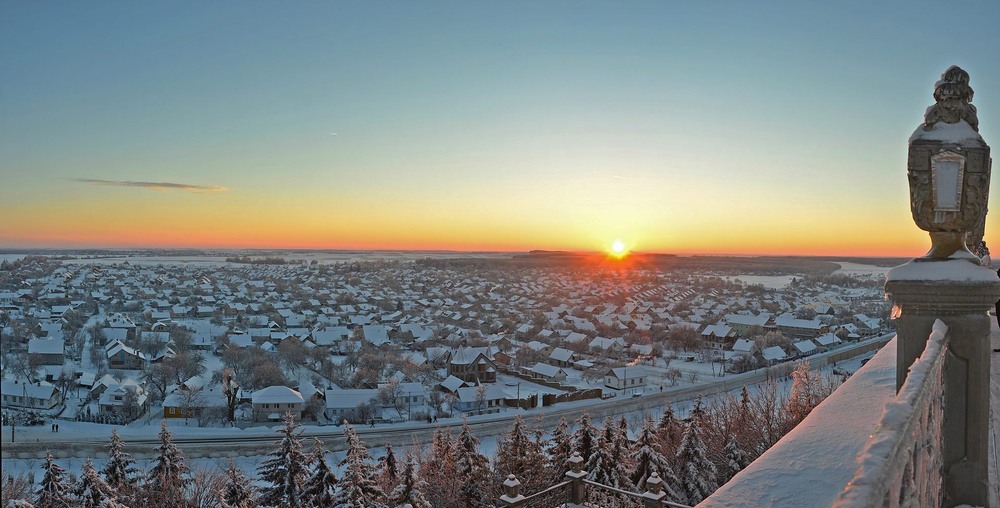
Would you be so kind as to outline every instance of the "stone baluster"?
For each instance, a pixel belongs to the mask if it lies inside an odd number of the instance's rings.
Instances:
[[[665,497],[666,493],[662,491],[663,481],[660,477],[657,472],[653,471],[647,480],[645,485],[646,491],[642,494],[643,504],[645,508],[659,508],[661,499]]]
[[[521,483],[513,474],[509,474],[503,484],[503,488],[504,494],[499,498],[503,506],[517,508],[523,506],[525,500],[524,496],[520,494]]]
[[[587,474],[582,470],[583,464],[583,460],[578,451],[573,453],[571,458],[567,461],[571,469],[566,472],[566,476],[573,482],[570,485],[570,502],[577,504],[584,504],[586,489],[583,481]]]

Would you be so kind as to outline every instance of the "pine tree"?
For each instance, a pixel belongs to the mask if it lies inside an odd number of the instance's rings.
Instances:
[[[681,501],[693,505],[699,503],[718,488],[715,465],[708,459],[705,445],[701,437],[701,428],[702,420],[700,410],[700,397],[690,418],[680,446],[677,451],[676,462],[680,467],[679,482],[679,492],[685,499]]]
[[[441,507],[460,506],[461,479],[456,467],[456,446],[450,432],[439,427],[434,434],[429,454],[422,456],[419,469],[419,474],[427,486],[424,492],[430,503],[435,507]]]
[[[573,445],[573,450],[579,453],[585,464],[590,460],[590,457],[596,446],[596,437],[597,431],[592,424],[588,413],[585,410],[577,422],[578,426],[577,430],[573,433],[571,441]]]
[[[276,449],[269,454],[269,458],[258,467],[258,477],[269,485],[263,488],[259,500],[260,504],[267,506],[274,506],[284,508],[297,508],[301,506],[302,485],[307,475],[307,459],[302,450],[299,425],[295,423],[294,416],[288,411],[283,418],[283,426],[275,432],[283,436],[276,442]]]
[[[492,500],[489,494],[490,484],[490,473],[489,460],[478,451],[479,440],[473,435],[464,417],[462,429],[458,437],[455,449],[455,460],[458,473],[461,477],[462,483],[461,493],[463,505],[467,507],[484,506],[492,506]],[[515,428],[520,424],[520,414],[515,419]]]
[[[109,486],[94,468],[93,464],[88,457],[83,464],[78,484],[74,486],[73,493],[76,498],[77,506],[84,508],[98,508],[103,504],[106,499],[115,499],[115,495]]]
[[[549,485],[563,481],[568,470],[568,460],[572,456],[573,448],[568,424],[562,417],[559,424],[553,431],[546,450],[549,460]]]
[[[70,505],[68,490],[64,482],[65,473],[64,469],[55,462],[51,452],[47,452],[45,462],[42,468],[45,472],[38,491],[36,500],[34,504],[36,508],[68,508]]]
[[[303,497],[308,505],[319,507],[326,507],[333,504],[337,483],[337,478],[327,462],[322,444],[319,439],[315,439],[315,447],[310,459],[313,471],[303,484]]]
[[[674,456],[679,445],[683,429],[680,423],[675,416],[672,406],[668,405],[664,411],[657,426],[657,436],[660,440],[664,455],[669,458]]]
[[[185,505],[184,488],[189,481],[188,477],[189,469],[181,452],[172,442],[172,433],[168,430],[165,418],[161,423],[159,454],[155,460],[155,464],[147,476],[145,488],[147,495],[145,502],[155,506],[165,506],[176,507]]]
[[[622,463],[615,458],[615,450],[618,439],[618,429],[610,417],[605,422],[600,438],[585,466],[589,480],[618,488],[631,489],[631,483],[628,479],[628,474]]]
[[[734,433],[727,440],[724,451],[726,462],[720,479],[720,483],[724,483],[730,479],[747,466],[751,461],[749,456],[740,445]]]
[[[391,444],[386,444],[385,453],[378,461],[379,467],[378,482],[383,491],[389,492],[394,489],[398,482],[398,462],[395,454],[392,448]]]
[[[108,454],[108,460],[102,471],[104,479],[111,491],[116,493],[117,498],[127,503],[131,498],[138,482],[138,475],[134,466],[135,462],[131,455],[124,451],[124,444],[116,429],[112,429]]]
[[[371,456],[350,425],[345,424],[344,432],[347,439],[347,454],[339,465],[346,466],[343,471],[343,477],[340,484],[341,488],[336,497],[333,506],[337,508],[373,508],[383,506],[381,503],[385,496],[384,492],[378,487],[374,477],[374,466],[370,463]]]
[[[678,480],[667,456],[663,453],[661,443],[657,436],[652,417],[648,417],[644,422],[632,450],[632,454],[635,458],[635,463],[629,478],[638,491],[645,491],[646,482],[653,472],[657,473],[663,481],[665,489],[671,499],[677,499],[676,490]]]
[[[406,454],[406,460],[399,485],[393,490],[390,496],[390,506],[395,507],[402,507],[407,504],[414,508],[433,508],[427,499],[424,493],[426,486],[426,482],[418,476],[416,465],[416,456],[411,452]]]
[[[618,427],[615,433],[612,443],[612,457],[614,461],[626,470],[630,470],[632,466],[634,459],[630,453],[632,444],[628,437],[628,422],[623,414],[618,421]]]
[[[510,431],[498,438],[496,454],[493,461],[495,475],[500,478],[505,478],[512,473],[520,481],[524,492],[536,492],[549,486],[546,470],[546,458],[541,443],[530,436],[522,418],[519,413],[515,418]]]
[[[257,497],[256,490],[251,482],[247,479],[242,470],[236,467],[231,458],[225,473],[225,482],[219,495],[222,504],[222,508],[251,508],[257,506]]]

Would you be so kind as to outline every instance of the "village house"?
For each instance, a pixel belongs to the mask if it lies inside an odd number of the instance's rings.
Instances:
[[[479,348],[469,347],[459,347],[455,352],[448,365],[448,374],[467,382],[488,383],[494,383],[496,379],[497,369],[492,357],[492,350],[488,347]]]
[[[251,399],[252,404],[254,421],[280,421],[285,413],[291,412],[295,419],[300,419],[304,404],[304,400],[300,392],[284,386],[271,386],[253,392]]]
[[[37,364],[42,365],[53,365],[62,366],[65,362],[65,355],[64,353],[65,341],[61,339],[30,339],[28,345],[28,352],[29,356],[37,359]]]
[[[0,382],[0,391],[4,407],[17,407],[44,410],[51,409],[57,405],[60,397],[60,391],[56,386],[43,382],[32,384],[5,380]]]
[[[146,358],[144,354],[132,348],[127,346],[119,340],[117,340],[106,346],[106,354],[109,368],[114,369],[122,369],[129,370],[140,369],[144,367],[146,362]]]
[[[630,388],[636,388],[646,386],[647,375],[645,369],[639,366],[630,366],[626,367],[620,367],[609,369],[606,373],[604,379],[604,383],[607,387],[620,390]]]

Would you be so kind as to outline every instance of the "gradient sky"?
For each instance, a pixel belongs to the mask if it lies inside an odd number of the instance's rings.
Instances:
[[[667,2],[36,2],[0,0],[0,247],[254,247],[497,250],[557,249],[602,250],[619,238],[632,250],[683,253],[921,255],[930,241],[910,220],[905,172],[907,138],[920,122],[938,76],[952,63],[969,70],[984,139],[1000,148],[1000,1],[972,2]],[[986,239],[1000,243],[1000,219],[989,218]]]

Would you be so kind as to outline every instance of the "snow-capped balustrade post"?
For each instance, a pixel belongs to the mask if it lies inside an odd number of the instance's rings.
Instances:
[[[570,492],[570,501],[575,504],[583,504],[586,496],[586,487],[584,480],[588,474],[583,471],[583,459],[579,452],[574,452],[567,461],[569,468],[565,476],[571,481]]]
[[[520,494],[521,483],[513,474],[509,474],[503,484],[503,489],[504,493],[500,498],[500,500],[504,506],[517,508],[523,506],[525,500],[524,496]]]
[[[666,495],[666,493],[662,491],[663,481],[660,477],[657,472],[653,471],[650,475],[645,484],[646,491],[642,495],[644,508],[659,508],[661,505],[661,501]]]
[[[931,234],[932,247],[926,255],[888,271],[885,288],[897,320],[897,351],[896,382],[897,390],[903,385],[909,368],[923,351],[936,319],[942,320],[948,327],[948,354],[944,369],[944,412],[943,449],[945,506],[964,504],[986,506],[988,493],[989,363],[990,311],[1000,297],[1000,280],[992,269],[982,266],[978,258],[965,247],[968,241],[979,244],[985,220],[990,173],[989,147],[978,133],[978,124],[967,73],[958,67],[950,67],[935,86],[934,97],[937,103],[926,110],[925,121],[910,138],[908,169],[912,215],[917,226]]]

